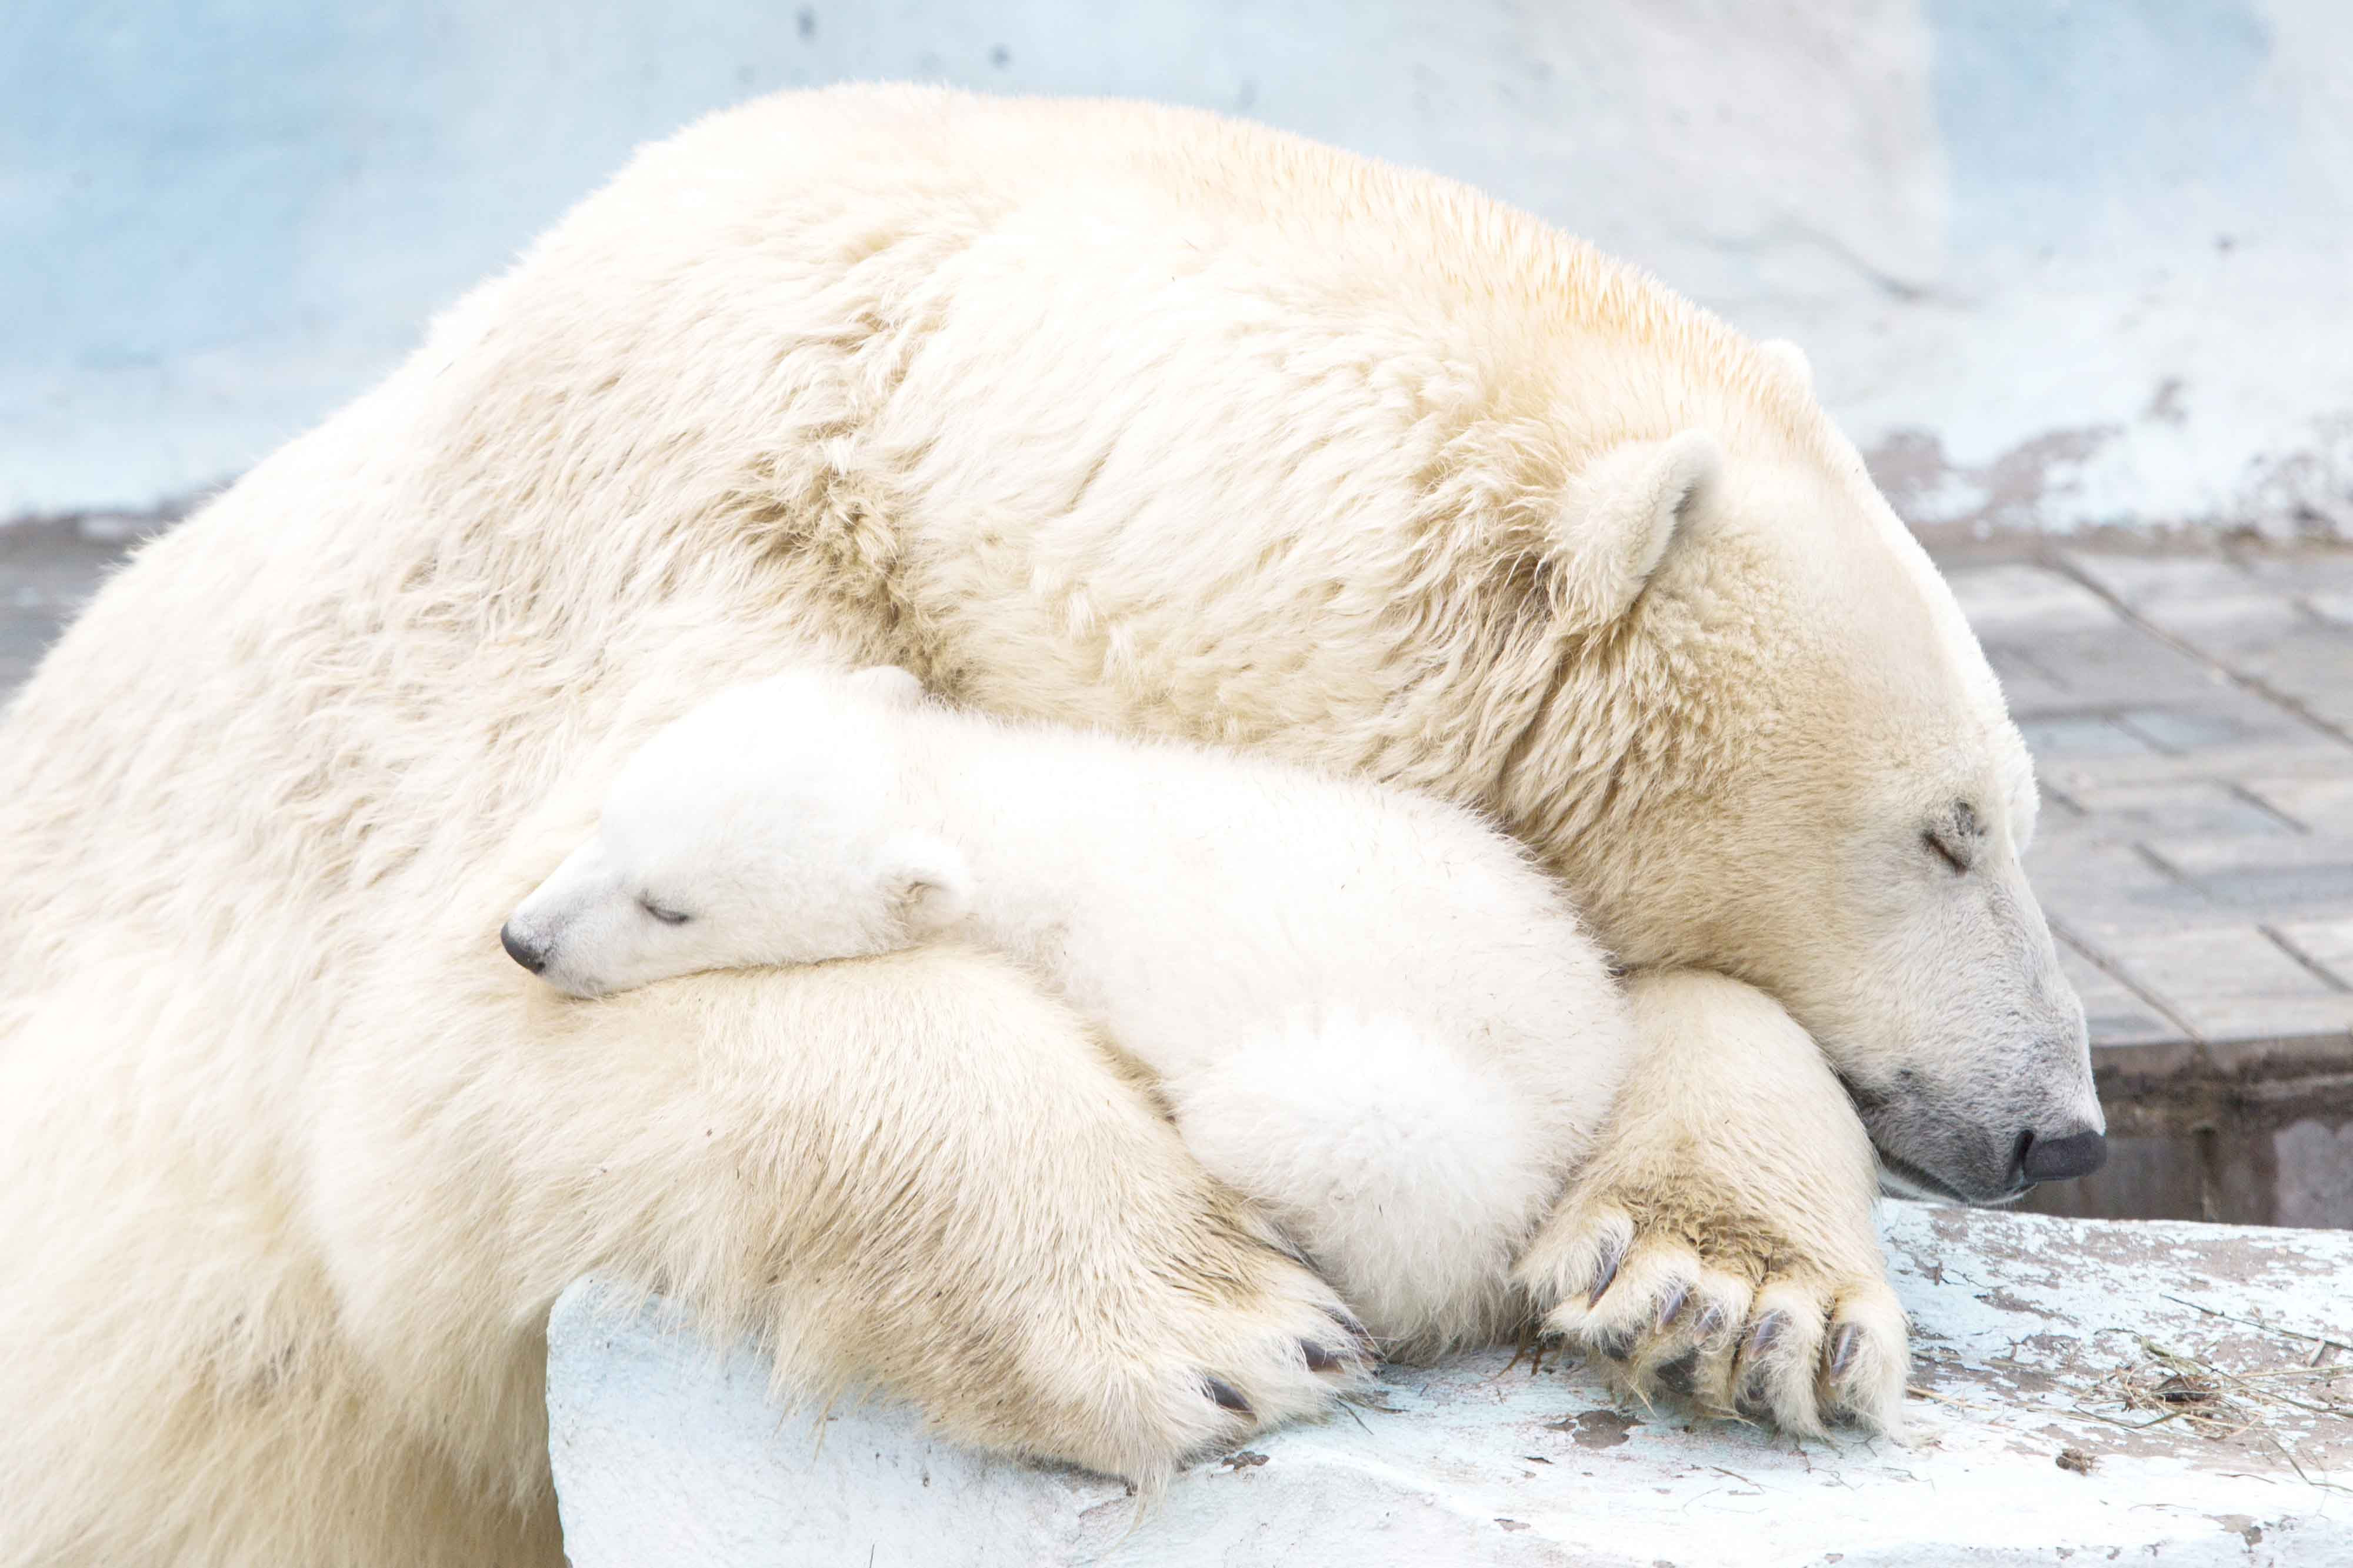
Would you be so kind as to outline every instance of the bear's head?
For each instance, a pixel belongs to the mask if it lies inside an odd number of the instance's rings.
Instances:
[[[849,675],[802,669],[722,691],[657,733],[626,762],[605,800],[596,832],[520,904],[501,931],[507,953],[547,983],[578,997],[602,995],[692,972],[855,958],[905,948],[960,920],[968,903],[968,868],[952,846],[899,826],[893,806],[900,795],[889,711],[921,699],[915,677],[887,666]]]
[[[1811,1032],[1848,1086],[1898,1191],[1986,1203],[2095,1168],[2105,1150],[2082,1014],[2021,864],[2038,814],[2032,766],[1989,668],[1948,588],[1873,486],[1852,447],[1802,409],[1773,433],[1725,443],[1704,430],[1617,442],[1565,482],[1540,590],[1554,635],[1552,689],[1499,777],[1501,813],[1564,873],[1622,963],[1712,967],[1768,990]]]

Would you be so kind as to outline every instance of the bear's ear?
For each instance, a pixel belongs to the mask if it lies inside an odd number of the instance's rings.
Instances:
[[[1602,455],[1570,480],[1564,497],[1559,538],[1549,571],[1554,601],[1564,622],[1576,629],[1592,630],[1614,622],[1632,605],[1661,561],[1694,498],[1712,482],[1721,462],[1715,437],[1701,430],[1687,430],[1662,440],[1627,443]]]
[[[1759,352],[1775,375],[1781,380],[1792,384],[1799,392],[1810,397],[1812,393],[1813,378],[1809,360],[1799,346],[1789,339],[1775,339],[1758,344]]]
[[[857,671],[849,678],[850,686],[860,697],[894,707],[911,706],[923,700],[923,690],[920,679],[903,668],[887,665],[871,667]]]
[[[965,859],[952,845],[927,836],[906,835],[885,846],[881,863],[881,892],[910,934],[935,932],[958,923],[970,910],[973,878]]]

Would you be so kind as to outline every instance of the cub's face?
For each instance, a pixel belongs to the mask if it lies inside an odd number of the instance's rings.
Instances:
[[[887,711],[905,689],[887,678],[806,671],[723,692],[658,734],[626,763],[605,803],[597,831],[521,903],[501,932],[508,954],[550,984],[576,996],[596,996],[698,971],[812,963],[898,951],[962,913],[962,863],[931,838],[893,831],[892,809],[901,794]]]

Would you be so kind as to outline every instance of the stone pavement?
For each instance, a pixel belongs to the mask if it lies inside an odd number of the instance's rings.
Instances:
[[[2038,763],[2046,807],[2029,865],[2091,1016],[2094,1040],[2107,1048],[2200,1046],[2218,1066],[2306,1047],[2342,1049],[2353,1026],[2353,553],[2140,555],[2051,549],[2036,559],[1947,563],[1947,574],[1986,646]]]
[[[2035,1190],[2026,1206],[2055,1213],[2353,1226],[2353,552],[2230,550],[2168,553],[2010,545],[1948,552],[1942,562],[2002,681],[2038,763],[2045,805],[2028,866],[2089,1016],[2096,1069],[2113,1134],[2109,1167],[2093,1179]]]
[[[1940,560],[1989,652],[2039,763],[2046,805],[2029,864],[2090,1016],[2103,1091],[2122,1142],[2108,1176],[2037,1195],[2071,1212],[2353,1225],[2353,551],[2235,547],[2139,552],[2016,540],[1940,549]],[[0,697],[16,686],[127,542],[161,524],[155,518],[106,517],[0,527]]]

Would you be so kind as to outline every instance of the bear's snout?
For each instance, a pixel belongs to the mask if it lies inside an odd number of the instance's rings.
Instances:
[[[545,942],[534,942],[519,931],[512,920],[502,925],[501,931],[501,944],[509,956],[532,974],[539,974],[545,969],[548,959],[549,946]]]

